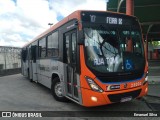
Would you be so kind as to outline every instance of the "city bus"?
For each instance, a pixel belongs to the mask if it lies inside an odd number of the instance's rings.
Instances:
[[[148,65],[140,25],[138,20],[136,17],[118,13],[103,11],[99,11],[79,10],[72,13],[56,24],[51,27],[43,33],[38,36],[22,48],[22,74],[32,81],[37,82],[49,88],[54,98],[58,101],[64,101],[71,100],[85,107],[97,106],[121,102],[126,102],[138,98],[140,98],[146,95],[148,91]]]

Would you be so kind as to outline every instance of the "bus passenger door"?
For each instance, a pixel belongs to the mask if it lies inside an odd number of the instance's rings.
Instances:
[[[65,34],[64,35],[65,42],[64,43],[64,60],[66,64],[66,72],[65,77],[66,75],[65,83],[67,95],[68,96],[74,99],[75,100],[79,101],[78,84],[79,81],[76,73],[76,61],[77,51],[76,47],[77,41],[76,30],[69,32]]]
[[[32,68],[32,79],[33,81],[37,81],[37,61],[36,63],[37,59],[37,52],[38,54],[37,50],[38,52],[37,47],[36,45],[33,46],[31,46],[31,57],[32,61],[31,62],[32,66],[31,64]]]
[[[31,46],[29,46],[29,52],[28,63],[29,67],[28,70],[28,77],[31,81],[33,79],[33,75],[32,66],[32,59]]]

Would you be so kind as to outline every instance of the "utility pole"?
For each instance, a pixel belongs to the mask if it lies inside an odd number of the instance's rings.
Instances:
[[[134,0],[126,0],[126,14],[129,15],[134,15]]]

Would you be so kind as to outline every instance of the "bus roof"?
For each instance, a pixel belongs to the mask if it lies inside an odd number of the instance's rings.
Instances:
[[[80,13],[82,12],[86,12],[84,11],[89,12],[104,12],[109,13],[120,14],[128,16],[129,16],[131,15],[127,15],[123,13],[120,13],[108,11],[104,11],[90,10],[78,10],[74,12],[69,15],[59,22],[52,26],[41,34],[36,37],[31,41],[23,46],[23,47],[21,48],[26,47],[32,43],[33,42],[39,39],[45,35],[56,29],[69,21],[69,20],[76,19],[80,20]]]

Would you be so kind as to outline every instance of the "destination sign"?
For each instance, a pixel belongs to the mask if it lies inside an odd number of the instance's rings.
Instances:
[[[129,16],[122,14],[113,13],[105,12],[89,12],[85,11],[81,13],[82,22],[98,23],[103,23],[111,25],[137,25],[138,23],[136,18],[134,17]]]
[[[122,25],[122,20],[124,19],[120,18],[110,17],[106,17],[106,23],[111,24],[117,24]]]

